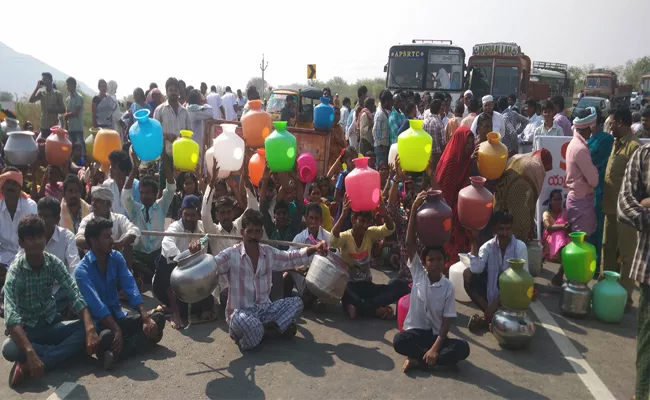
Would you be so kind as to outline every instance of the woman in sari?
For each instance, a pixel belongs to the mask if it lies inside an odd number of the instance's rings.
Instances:
[[[594,204],[596,215],[596,231],[592,234],[588,240],[596,247],[597,261],[596,265],[600,265],[600,261],[602,244],[604,225],[604,214],[602,211],[603,189],[605,175],[610,154],[612,150],[614,139],[612,135],[603,131],[600,122],[600,115],[598,119],[599,126],[595,128],[595,132],[587,141],[591,156],[592,162],[598,171],[599,179],[598,184],[594,189]],[[596,113],[599,114],[598,108]]]
[[[570,241],[568,234],[570,230],[570,225],[567,220],[563,206],[563,192],[559,189],[555,189],[550,194],[548,202],[548,210],[543,213],[543,220],[544,232],[542,238],[542,242],[544,258],[556,263],[560,263],[560,271],[552,278],[551,283],[555,286],[561,286],[563,282],[563,270],[561,262],[561,251]]]
[[[537,201],[542,188],[546,172],[552,169],[552,154],[546,149],[542,149],[535,152],[513,156],[500,179],[495,192],[495,211],[508,210],[514,215],[513,232],[516,238],[526,243],[534,238],[534,221]]]
[[[473,162],[472,156],[475,148],[475,138],[469,127],[461,126],[453,134],[450,141],[445,147],[435,172],[435,180],[431,183],[435,189],[438,184],[442,192],[445,201],[452,209],[452,223],[450,239],[444,246],[447,257],[447,268],[459,260],[458,253],[468,252],[470,248],[470,232],[461,225],[458,215],[458,194],[461,189],[468,185]]]
[[[108,87],[106,81],[101,78],[98,82],[98,86],[99,94],[93,97],[92,102],[92,117],[93,127],[100,128],[115,129],[115,126],[113,117],[113,113],[117,110],[119,111],[119,107],[116,101],[113,97],[107,94]]]

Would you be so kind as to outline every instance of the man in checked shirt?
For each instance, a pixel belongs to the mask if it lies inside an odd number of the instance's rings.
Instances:
[[[640,283],[640,299],[638,309],[637,356],[636,363],[637,375],[635,395],[636,400],[648,399],[650,394],[650,143],[642,146],[632,155],[626,169],[618,199],[618,220],[635,228],[638,232],[636,249],[630,274],[630,278]]]
[[[226,313],[230,336],[238,345],[241,350],[250,350],[258,346],[265,335],[271,337],[293,337],[298,329],[294,321],[303,310],[302,300],[298,297],[290,297],[271,302],[269,296],[271,291],[273,271],[304,270],[301,266],[307,264],[312,256],[317,252],[326,256],[326,243],[322,241],[314,246],[291,251],[283,251],[265,244],[259,244],[263,234],[263,220],[262,213],[256,210],[248,209],[242,214],[242,242],[224,250],[214,257],[218,274],[227,276],[229,283],[229,288]],[[190,244],[189,249],[192,253],[199,251],[202,245],[196,241]]]

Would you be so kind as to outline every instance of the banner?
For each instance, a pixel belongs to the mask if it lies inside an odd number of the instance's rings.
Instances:
[[[538,149],[545,148],[552,154],[553,160],[553,168],[549,171],[547,171],[537,203],[536,218],[538,240],[540,239],[543,232],[542,217],[544,211],[548,209],[548,204],[550,193],[554,190],[559,189],[563,191],[563,197],[565,201],[568,194],[568,189],[566,186],[566,151],[569,143],[572,137],[566,136],[537,136],[535,140],[534,148]],[[647,143],[650,139],[640,139],[642,144]]]

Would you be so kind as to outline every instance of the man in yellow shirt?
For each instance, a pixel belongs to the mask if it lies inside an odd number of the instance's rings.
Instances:
[[[348,266],[350,278],[346,291],[341,301],[345,311],[351,319],[355,319],[358,314],[362,316],[376,316],[383,319],[390,318],[393,314],[393,310],[389,305],[395,302],[410,291],[407,282],[395,279],[385,285],[373,284],[370,270],[371,252],[373,243],[392,234],[395,228],[394,222],[387,213],[383,201],[379,207],[379,215],[383,217],[385,222],[383,226],[372,226],[373,218],[371,211],[351,212],[352,229],[341,232],[342,225],[350,212],[350,201],[346,194],[343,206],[343,210],[332,231],[330,238],[330,246],[340,250],[341,256]]]

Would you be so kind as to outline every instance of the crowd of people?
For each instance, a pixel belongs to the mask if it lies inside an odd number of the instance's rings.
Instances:
[[[394,350],[406,357],[402,370],[456,364],[470,355],[468,342],[448,336],[456,314],[454,287],[445,275],[462,253],[468,253],[470,262],[464,276],[465,289],[480,312],[470,318],[469,329],[474,332],[489,329],[492,317],[500,306],[498,278],[508,267],[508,258],[528,260],[527,244],[536,238],[535,206],[554,156],[546,149],[533,147],[535,136],[572,136],[566,152],[566,200],[559,190],[551,193],[543,220],[542,242],[547,260],[558,261],[569,232],[585,232],[598,248],[602,268],[618,270],[629,295],[628,310],[636,280],[641,286],[637,398],[647,398],[650,364],[643,355],[650,341],[650,271],[647,267],[650,206],[647,155],[650,145],[641,146],[630,109],[618,108],[605,120],[597,109],[582,110],[572,122],[564,114],[564,98],[556,97],[540,102],[527,100],[520,115],[516,97],[474,99],[470,90],[455,104],[448,93],[380,92],[378,105],[362,85],[355,106],[345,97],[333,127],[343,142],[331,159],[325,175],[305,184],[292,172],[275,173],[267,168],[258,186],[253,186],[246,167],[254,149],[247,149],[242,169],[221,180],[216,159],[211,170],[178,173],[168,149],[182,129],[192,130],[204,154],[211,139],[203,136],[203,122],[208,119],[235,120],[247,112],[246,98],[227,89],[223,97],[202,83],[198,91],[171,77],[165,82],[165,97],[154,83],[147,92],[137,88],[128,112],[115,116],[114,85],[100,81],[100,94],[93,99],[93,126],[128,129],[135,112],[146,107],[162,125],[166,148],[159,162],[142,163],[124,134],[124,149],[111,153],[108,172],[99,168],[72,133],[80,130],[74,119],[83,118],[83,104],[78,101],[73,77],[67,80],[70,96],[63,104],[46,73],[31,98],[41,102],[42,121],[34,140],[42,141],[61,116],[75,143],[70,163],[62,166],[47,165],[42,142],[37,163],[25,169],[6,165],[0,175],[0,268],[5,324],[9,337],[1,348],[4,358],[14,363],[9,381],[15,386],[28,376],[37,377],[81,352],[96,356],[104,368],[160,342],[167,319],[173,329],[216,320],[219,306],[224,308],[230,336],[243,352],[257,347],[264,338],[291,337],[297,333],[295,320],[304,309],[314,307],[319,299],[306,288],[304,274],[313,254],[337,251],[349,270],[349,281],[340,305],[349,319],[394,317],[392,304],[414,290],[403,331],[394,336]],[[510,157],[503,175],[484,184],[495,196],[493,216],[485,229],[476,232],[461,225],[458,215],[458,194],[478,172],[477,150],[490,132],[499,132]],[[170,276],[181,254],[198,252],[206,245],[221,279],[213,294],[189,307],[171,289]],[[419,118],[433,139],[431,159],[425,173],[403,172],[398,161],[388,164],[388,149],[409,126],[408,120]],[[417,209],[425,202],[427,190],[439,190],[452,209],[451,237],[443,247],[424,247],[417,238]],[[369,159],[369,165],[379,171],[383,190],[378,207],[372,211],[352,211],[344,182],[360,153]],[[372,268],[380,265],[392,266],[398,273],[386,284],[373,283]],[[141,293],[150,288],[161,305],[150,311],[144,308]],[[311,245],[302,249],[261,244],[265,238]],[[217,234],[205,243],[175,233]],[[641,128],[648,132],[650,117],[645,109]],[[254,87],[247,88],[247,99],[260,99]],[[165,237],[146,235],[146,231],[168,232]],[[552,284],[563,284],[561,267]],[[121,301],[128,302],[130,312],[123,312]]]

